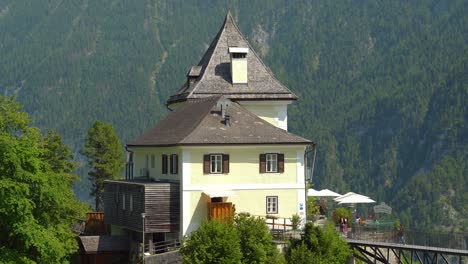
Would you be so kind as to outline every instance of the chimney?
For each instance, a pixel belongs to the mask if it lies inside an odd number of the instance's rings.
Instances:
[[[225,114],[224,119],[225,126],[230,127],[231,125],[231,120],[230,115],[226,115]]]
[[[231,60],[231,73],[232,83],[235,84],[247,84],[248,80],[247,63],[247,58],[248,48],[234,47],[229,47],[229,51]]]

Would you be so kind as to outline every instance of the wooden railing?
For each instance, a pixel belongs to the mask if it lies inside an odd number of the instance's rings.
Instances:
[[[109,230],[108,225],[105,224],[104,219],[104,213],[102,212],[88,212],[86,214],[85,231],[85,235],[104,235],[109,234]]]
[[[235,207],[232,203],[226,202],[215,202],[213,203],[209,202],[208,205],[208,218],[211,220],[215,219],[221,221],[228,221],[229,219],[233,219],[235,211]]]

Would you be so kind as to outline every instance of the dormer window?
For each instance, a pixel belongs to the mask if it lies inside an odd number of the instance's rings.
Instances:
[[[187,74],[187,78],[188,84],[189,86],[193,84],[198,78],[200,75],[202,67],[200,66],[192,66],[190,70]]]
[[[232,83],[235,84],[247,84],[248,79],[247,64],[247,58],[248,48],[236,47],[230,47],[229,50],[230,55],[231,59],[231,75]]]

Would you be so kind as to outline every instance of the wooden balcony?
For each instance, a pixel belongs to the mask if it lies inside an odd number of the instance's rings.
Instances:
[[[155,182],[147,181],[128,180],[124,181],[105,181],[104,201],[105,223],[120,226],[124,228],[139,232],[143,230],[143,219],[141,214],[145,212],[145,224],[144,229],[146,233],[171,232],[178,232],[180,223],[180,199],[179,184],[171,182]]]
[[[227,202],[209,202],[208,205],[208,218],[211,220],[215,219],[220,221],[223,222],[232,220],[234,217],[235,209],[235,205],[231,203]]]

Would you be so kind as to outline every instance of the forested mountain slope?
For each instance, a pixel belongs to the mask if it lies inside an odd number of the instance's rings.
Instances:
[[[398,212],[404,223],[417,227],[466,228],[468,216],[468,108],[468,2],[463,0],[385,1],[208,1],[112,0],[100,1],[78,0],[0,0],[0,92],[7,95],[15,94],[41,128],[55,128],[76,151],[82,148],[84,137],[89,126],[97,119],[113,123],[124,143],[153,125],[166,113],[165,100],[180,87],[190,66],[197,63],[221,25],[227,10],[231,10],[241,29],[279,80],[289,87],[301,99],[289,110],[290,130],[318,142],[318,157],[313,181],[316,188],[326,187],[342,192],[350,190],[364,193],[389,204]],[[84,198],[86,191],[82,186],[78,190]]]

